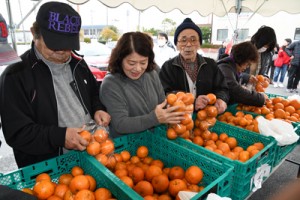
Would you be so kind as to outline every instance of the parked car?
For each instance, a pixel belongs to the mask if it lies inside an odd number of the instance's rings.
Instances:
[[[111,53],[111,49],[109,48],[105,45],[97,42],[90,43],[86,43],[82,42],[81,44],[80,42],[80,50],[76,52],[84,56],[84,60],[86,61],[89,66],[98,68],[99,69],[103,71],[107,71],[107,68],[109,60]]]
[[[89,66],[89,68],[93,74],[97,81],[98,82],[102,82],[102,81],[105,76],[107,72],[108,71],[102,71],[99,69],[95,67]]]

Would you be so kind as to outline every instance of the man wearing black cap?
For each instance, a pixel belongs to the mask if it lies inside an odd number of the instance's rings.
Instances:
[[[79,33],[81,26],[81,18],[77,12],[68,4],[57,2],[49,2],[42,5],[37,13],[36,20],[31,29],[33,36],[32,48],[26,52],[21,57],[22,61],[11,65],[5,70],[1,77],[0,88],[0,103],[1,119],[3,127],[3,133],[8,144],[13,148],[14,154],[18,167],[23,167],[38,162],[43,161],[62,154],[64,149],[84,150],[87,145],[87,141],[82,138],[78,133],[82,130],[83,125],[88,123],[93,120],[100,125],[107,126],[110,120],[110,115],[103,110],[105,109],[99,98],[99,93],[96,81],[83,58],[75,53],[73,50],[79,50]]]
[[[197,53],[197,51],[202,44],[202,33],[200,29],[190,18],[186,18],[176,29],[174,37],[174,42],[179,52],[179,55],[165,62],[162,67],[159,74],[162,84],[166,93],[177,91],[192,92],[196,98],[195,103],[195,110],[203,109],[208,104],[209,100],[206,94],[210,93],[214,93],[217,98],[215,105],[220,113],[224,112],[227,107],[227,103],[229,99],[229,91],[224,76],[218,68],[216,62],[212,59],[204,57]]]

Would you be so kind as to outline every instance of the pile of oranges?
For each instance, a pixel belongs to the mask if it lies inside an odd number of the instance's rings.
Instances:
[[[96,189],[97,183],[93,176],[84,174],[84,170],[79,166],[74,166],[69,173],[63,174],[58,177],[58,183],[52,181],[50,175],[47,173],[43,173],[39,174],[36,178],[36,182],[32,189],[28,188],[23,188],[22,191],[35,196],[39,199],[42,200],[92,200],[113,199],[112,194],[107,188],[100,188]]]
[[[81,137],[82,137],[88,141],[89,143],[86,149],[86,151],[89,155],[93,156],[100,162],[105,166],[110,167],[110,165],[112,165],[116,162],[114,157],[112,156],[115,150],[114,143],[109,137],[109,136],[108,132],[104,129],[100,128],[96,130],[93,134],[86,130],[85,130],[80,133]]]
[[[259,133],[258,125],[258,121],[250,114],[246,114],[242,111],[238,111],[234,116],[231,112],[226,112],[218,116],[218,120],[222,122],[227,123],[234,126],[237,126],[244,129],[258,133]]]
[[[257,82],[255,86],[255,90],[258,92],[265,92],[266,89],[269,85],[269,79],[266,78],[262,75],[256,75]]]
[[[209,128],[215,125],[216,122],[216,118],[218,114],[218,110],[217,109],[214,105],[216,101],[216,96],[213,94],[212,93],[205,95],[209,98],[209,102],[207,106],[203,109],[198,111],[197,113],[197,117],[195,121],[195,127],[200,129],[203,132],[208,131]]]
[[[254,144],[247,147],[247,149],[244,149],[240,146],[238,146],[238,142],[236,138],[234,137],[230,137],[225,133],[220,133],[220,135],[214,132],[210,133],[200,134],[195,128],[194,137],[190,140],[192,140],[192,142],[216,153],[224,156],[233,160],[237,160],[242,162],[246,162],[248,160],[264,148],[264,147],[263,143],[259,142]]]
[[[164,165],[163,161],[150,157],[148,148],[145,146],[139,146],[136,151],[136,155],[131,155],[129,151],[125,150],[115,155],[117,162],[111,170],[121,180],[131,188],[139,194],[146,200],[159,199],[178,199],[178,191],[190,191],[197,192],[201,191],[204,187],[198,185],[201,181],[203,177],[203,171],[199,167],[195,166],[191,166],[185,170],[182,167],[178,166],[171,167],[169,168]]]
[[[170,139],[174,139],[178,137],[179,136],[185,138],[185,137],[189,137],[190,133],[194,126],[194,122],[192,119],[192,114],[194,110],[194,101],[195,99],[193,94],[191,93],[177,92],[176,94],[172,93],[168,94],[167,97],[167,101],[169,106],[179,106],[179,108],[175,111],[186,112],[184,118],[181,122],[181,123],[173,125],[170,125],[167,132],[167,137]]]
[[[299,122],[300,120],[300,101],[296,99],[291,100],[280,97],[274,97],[276,98],[267,99],[265,105],[261,107],[249,106],[243,105],[239,105],[237,106],[237,110],[243,110],[256,113],[257,114],[266,116],[265,117],[265,118],[270,120],[275,118],[284,120],[288,122]]]

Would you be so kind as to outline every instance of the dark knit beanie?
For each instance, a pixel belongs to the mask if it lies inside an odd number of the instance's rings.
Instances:
[[[192,29],[196,31],[198,33],[199,37],[200,45],[202,45],[202,33],[200,29],[190,18],[186,18],[177,28],[174,35],[174,44],[177,45],[177,42],[178,36],[180,33],[181,32],[185,29]]]

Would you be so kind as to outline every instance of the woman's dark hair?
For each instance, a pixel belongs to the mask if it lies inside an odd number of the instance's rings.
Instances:
[[[285,45],[282,45],[282,48],[285,52],[286,47],[290,45],[292,42],[293,41],[289,38],[287,38],[284,40],[288,43],[285,47]]]
[[[268,47],[267,51],[269,52],[273,50],[277,42],[276,35],[274,29],[268,26],[263,26],[258,29],[258,30],[251,38],[251,43],[255,45],[257,49],[259,49],[266,45],[268,45]]]
[[[138,32],[129,32],[122,35],[122,36],[118,41],[116,46],[112,51],[110,58],[108,67],[108,71],[112,73],[112,74],[116,73],[120,73],[124,75],[125,75],[122,66],[122,62],[124,58],[134,52],[135,52],[142,56],[147,57],[148,57],[148,65],[146,71],[151,71],[155,69],[156,65],[154,61],[153,42],[151,37],[148,35],[144,33]]]
[[[166,40],[167,41],[168,41],[168,37],[166,33],[162,32],[160,32],[159,31],[158,36],[164,37]]]
[[[239,65],[242,65],[249,62],[257,62],[258,60],[258,52],[256,48],[252,43],[247,41],[248,42],[242,42],[233,46],[230,55],[230,57],[232,57],[235,63]]]

